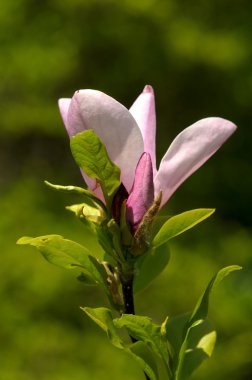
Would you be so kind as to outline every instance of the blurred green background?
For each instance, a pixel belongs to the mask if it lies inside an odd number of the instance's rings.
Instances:
[[[80,311],[79,306],[103,306],[104,296],[96,289],[84,287],[69,273],[49,265],[32,249],[14,245],[19,236],[56,233],[83,243],[89,238],[78,221],[64,210],[65,206],[76,201],[73,197],[52,192],[43,185],[44,179],[61,184],[73,184],[82,186],[83,182],[70,154],[69,142],[58,112],[57,101],[58,97],[71,97],[74,91],[81,88],[92,88],[104,91],[129,107],[147,83],[155,88],[158,126],[157,139],[159,160],[179,131],[201,118],[209,116],[220,116],[231,120],[240,126],[235,134],[207,164],[184,183],[169,202],[166,212],[175,213],[198,207],[217,207],[217,212],[210,220],[171,243],[172,257],[169,266],[147,290],[136,297],[137,313],[150,315],[158,324],[168,315],[172,316],[192,309],[199,295],[215,271],[226,265],[237,264],[244,266],[244,271],[232,275],[215,292],[210,311],[210,316],[218,331],[218,343],[214,355],[193,375],[193,380],[247,380],[252,378],[252,292],[251,181],[251,154],[252,44],[251,1],[205,0],[188,1],[160,0],[2,0],[0,10],[0,107],[1,111],[0,166],[0,248],[1,254],[0,277],[0,380],[31,380],[142,379],[143,375],[136,364],[122,353],[110,346],[105,335]]]

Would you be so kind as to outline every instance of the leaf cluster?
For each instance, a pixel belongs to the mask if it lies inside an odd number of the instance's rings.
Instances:
[[[84,312],[105,331],[111,343],[116,347],[123,350],[137,361],[143,370],[151,380],[156,380],[161,379],[160,372],[165,374],[166,378],[172,380],[187,380],[203,361],[211,356],[216,342],[216,333],[213,328],[207,317],[210,296],[213,290],[228,274],[242,268],[234,265],[222,269],[212,278],[192,313],[185,314],[169,320],[167,316],[164,322],[160,325],[155,324],[150,318],[142,316],[124,314],[119,318],[114,318],[111,310],[104,308],[83,308]],[[127,344],[122,340],[117,329],[125,328],[128,332],[137,342]]]

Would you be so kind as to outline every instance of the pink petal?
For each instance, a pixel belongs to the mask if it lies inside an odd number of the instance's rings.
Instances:
[[[58,102],[59,107],[61,116],[63,120],[64,124],[69,135],[71,136],[71,132],[67,121],[68,112],[71,101],[71,98],[60,98]],[[93,190],[96,194],[97,192],[97,184],[96,180],[89,177],[82,171],[81,172],[81,173],[89,189]],[[101,192],[102,191],[99,191],[99,195]]]
[[[156,145],[155,141],[156,135],[156,121],[155,104],[154,91],[150,85],[146,85],[143,91],[136,100],[133,104],[129,110],[135,119],[137,123],[140,128],[143,138],[144,142],[144,151],[150,154],[152,162],[154,175],[156,174]]]
[[[69,107],[71,100],[70,98],[60,98],[58,102],[59,107],[61,116],[66,127],[66,128],[68,132],[67,121],[67,116],[69,108]]]
[[[105,203],[105,201],[103,193],[101,187],[97,182],[97,180],[88,176],[81,170],[81,173],[83,177],[85,182],[89,189],[93,191],[95,195]]]
[[[87,129],[93,129],[101,139],[105,145],[111,160],[119,166],[121,170],[121,180],[128,191],[132,188],[136,166],[140,157],[144,150],[143,141],[140,130],[135,120],[127,109],[121,104],[111,97],[101,92],[93,90],[80,90],[75,93],[72,99],[68,110],[66,127],[70,136]]]
[[[149,209],[152,204],[154,200],[154,195],[153,174],[151,158],[148,153],[143,153],[139,161],[136,169],[134,182],[132,190],[128,198],[126,205],[126,219],[131,226],[134,232],[137,228],[147,210]]]
[[[162,159],[159,170],[154,180],[155,194],[162,191],[162,202],[161,206],[165,204],[174,192],[179,186],[185,180],[211,157],[232,134],[236,130],[236,126],[231,122],[221,118],[212,117],[210,118],[202,119],[184,130],[177,136]]]

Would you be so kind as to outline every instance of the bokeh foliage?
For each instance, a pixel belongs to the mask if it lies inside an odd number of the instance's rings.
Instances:
[[[82,185],[82,179],[70,153],[69,143],[57,107],[57,98],[71,96],[78,88],[95,88],[108,93],[129,107],[146,83],[152,84],[156,94],[158,126],[158,158],[162,156],[171,141],[180,130],[201,118],[208,116],[220,116],[230,119],[238,125],[238,130],[221,151],[181,187],[169,202],[166,210],[169,214],[200,207],[217,207],[217,214],[212,219],[172,244],[171,261],[166,271],[144,292],[137,297],[137,312],[151,316],[159,324],[167,314],[171,316],[191,310],[201,291],[216,270],[225,265],[238,264],[244,267],[243,273],[234,274],[217,292],[211,312],[211,318],[219,331],[216,351],[213,357],[194,375],[193,379],[244,380],[251,378],[252,370],[251,358],[252,340],[251,317],[252,308],[251,227],[252,204],[249,197],[251,190],[251,132],[250,123],[252,87],[251,54],[251,2],[244,0],[238,2],[199,0],[192,2],[169,0],[44,0],[2,0],[0,12],[1,74],[0,97],[1,102],[0,177],[0,248],[1,252],[0,283],[1,326],[0,331],[0,377],[7,380],[56,379],[140,379],[142,375],[137,366],[121,353],[110,347],[102,333],[83,315],[78,306],[100,306],[105,301],[95,288],[85,288],[67,273],[49,266],[34,250],[14,246],[18,237],[24,235],[32,236],[56,233],[81,242],[91,238],[63,207],[75,202],[77,198],[52,192],[43,185],[44,179],[63,184]]]

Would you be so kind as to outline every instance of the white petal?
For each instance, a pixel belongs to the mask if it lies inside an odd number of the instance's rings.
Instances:
[[[236,127],[234,124],[227,120],[215,117],[200,120],[183,131],[177,136],[162,159],[159,170],[154,180],[155,194],[162,190],[162,205],[164,205],[181,183],[209,159],[230,136],[235,131]]]
[[[105,145],[111,160],[119,166],[121,170],[121,180],[128,191],[131,189],[134,178],[135,169],[139,159],[144,150],[143,139],[139,128],[135,120],[128,110],[121,104],[111,97],[101,92],[93,90],[80,90],[75,93],[70,104],[67,117],[67,126],[70,136],[87,129],[93,129],[101,139]]]

